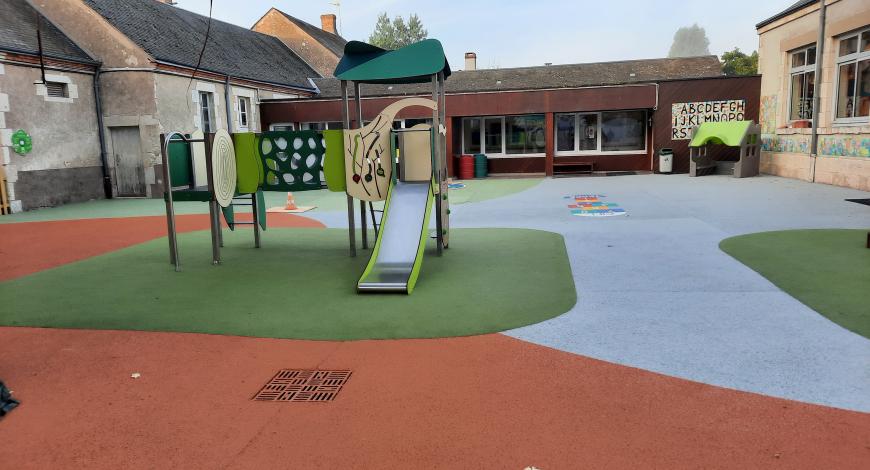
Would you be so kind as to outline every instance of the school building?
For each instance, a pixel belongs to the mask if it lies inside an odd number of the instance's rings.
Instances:
[[[489,172],[493,174],[538,174],[553,175],[592,171],[598,173],[658,171],[657,154],[662,147],[674,149],[674,172],[688,172],[688,144],[692,128],[705,120],[757,120],[760,77],[725,77],[716,56],[658,59],[481,70],[476,69],[476,54],[467,53],[465,70],[454,72],[446,82],[448,155],[484,153],[489,158]],[[262,129],[323,129],[340,127],[342,122],[340,82],[332,77],[314,80],[321,93],[314,98],[261,100]],[[361,85],[363,120],[370,119],[391,102],[411,96],[430,96],[427,85]],[[398,116],[393,127],[402,128],[428,120],[425,110],[412,109]],[[737,157],[729,149],[721,149],[716,158],[729,159]],[[357,116],[352,103],[350,116]]]

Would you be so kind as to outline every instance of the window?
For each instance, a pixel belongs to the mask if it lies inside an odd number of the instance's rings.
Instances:
[[[46,89],[46,96],[56,98],[69,98],[68,83],[58,82],[46,81],[45,85]]]
[[[624,153],[646,152],[646,112],[642,110],[589,113],[568,113],[556,115],[556,154],[591,153],[605,153],[609,152]]]
[[[839,122],[867,122],[870,115],[870,28],[841,38],[839,44],[837,62],[836,109],[835,120]]]
[[[605,152],[610,151],[622,151],[643,150],[645,147],[645,111],[626,111],[624,112],[604,112],[601,116],[601,150]]]
[[[489,156],[519,156],[530,155],[539,156],[545,152],[544,115],[534,114],[532,115],[477,117],[464,118],[462,122],[462,153],[468,154],[483,153]]]
[[[463,120],[463,153],[468,154],[476,154],[481,152],[481,138],[480,134],[481,118],[467,118]]]
[[[250,106],[250,99],[247,97],[243,97],[239,96],[238,99],[238,125],[240,129],[248,129],[248,117]]]
[[[343,129],[343,123],[339,122],[302,122],[300,128],[302,130],[312,130],[321,131],[331,129]]]
[[[294,131],[296,126],[292,123],[274,123],[269,125],[269,131]]]
[[[213,95],[211,92],[199,91],[199,100],[200,112],[201,126],[203,133],[211,133],[215,131],[214,124],[214,114]]]
[[[504,118],[506,154],[526,154],[545,153],[544,115],[524,115],[522,116],[509,116]]]
[[[816,50],[815,46],[810,46],[791,53],[790,90],[790,103],[789,120],[807,120],[812,119],[813,110],[812,110],[814,95],[815,66]]]

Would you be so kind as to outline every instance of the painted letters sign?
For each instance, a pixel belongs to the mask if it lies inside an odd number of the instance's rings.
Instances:
[[[739,121],[745,120],[745,100],[721,100],[715,101],[676,103],[672,104],[672,140],[690,140],[693,128],[705,122],[716,122]]]

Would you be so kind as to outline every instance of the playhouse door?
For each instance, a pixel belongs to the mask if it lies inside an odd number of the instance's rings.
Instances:
[[[115,181],[118,197],[140,197],[146,195],[144,176],[144,166],[141,153],[140,136],[139,128],[135,126],[127,126],[110,128],[110,132],[112,144],[112,156],[115,167]]]

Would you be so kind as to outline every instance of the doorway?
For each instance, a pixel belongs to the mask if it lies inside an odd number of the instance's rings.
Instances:
[[[118,197],[142,197],[146,196],[143,159],[141,155],[140,132],[138,126],[127,126],[123,127],[109,127],[112,144],[112,152],[115,168],[115,180]]]

